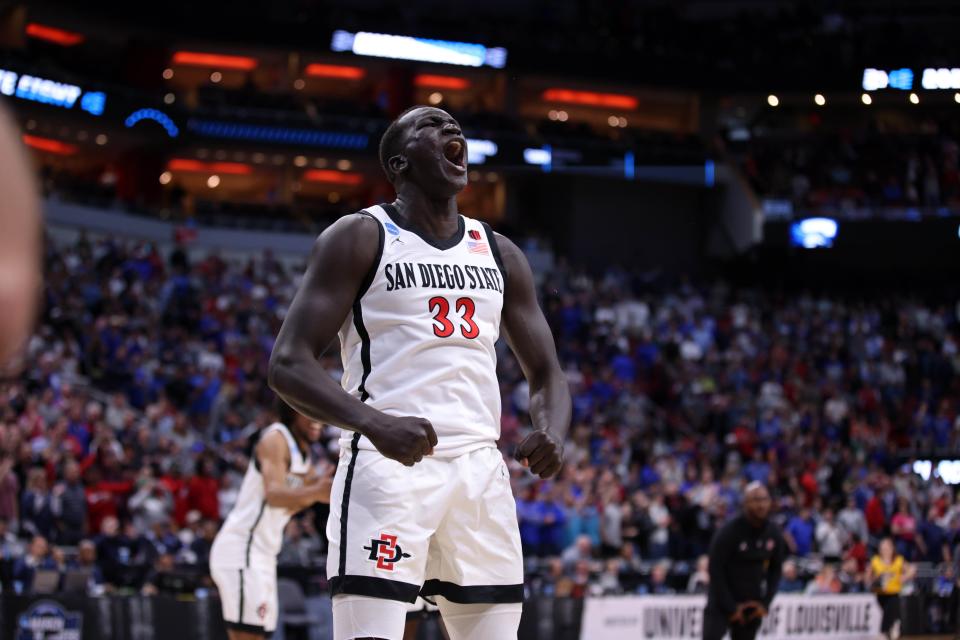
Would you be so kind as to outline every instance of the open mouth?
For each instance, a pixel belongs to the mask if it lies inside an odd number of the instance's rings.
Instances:
[[[446,160],[462,171],[466,171],[466,148],[464,142],[460,139],[452,139],[445,144],[443,148],[443,154]]]

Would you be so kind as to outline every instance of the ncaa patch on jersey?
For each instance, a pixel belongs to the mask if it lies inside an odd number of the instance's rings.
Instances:
[[[386,222],[384,225],[385,229],[392,235],[399,235],[400,231],[398,227],[394,224],[390,222]]]

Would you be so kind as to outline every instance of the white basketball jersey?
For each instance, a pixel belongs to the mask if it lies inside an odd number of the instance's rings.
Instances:
[[[499,335],[505,276],[492,230],[482,222],[460,215],[458,233],[446,242],[426,241],[416,228],[402,225],[393,205],[379,205],[363,210],[379,222],[381,252],[340,331],[344,389],[373,407],[390,415],[428,418],[439,439],[433,455],[450,457],[495,444],[500,434],[500,392],[496,374],[495,344]],[[359,449],[376,449],[368,439],[344,429],[340,445],[349,450],[353,439]]]
[[[215,539],[211,553],[219,567],[250,567],[251,557],[258,566],[265,563],[274,564],[282,546],[283,530],[294,513],[286,509],[269,506],[266,501],[264,482],[253,454],[241,485],[236,504],[229,514]],[[310,458],[302,452],[290,430],[278,421],[265,428],[260,439],[277,430],[284,435],[289,450],[290,464],[286,478],[287,485],[291,487],[302,486],[304,477],[311,468]]]

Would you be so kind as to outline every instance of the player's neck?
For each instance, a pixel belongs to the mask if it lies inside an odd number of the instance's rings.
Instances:
[[[398,191],[394,206],[405,221],[414,225],[422,231],[439,240],[447,239],[457,233],[459,226],[458,213],[456,197],[436,200],[430,198],[418,189],[408,188],[404,186]]]

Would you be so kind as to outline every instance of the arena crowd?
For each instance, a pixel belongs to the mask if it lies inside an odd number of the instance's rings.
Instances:
[[[531,592],[555,594],[704,592],[708,579],[704,559],[713,530],[738,511],[743,487],[752,480],[768,483],[792,555],[784,570],[783,590],[828,593],[869,590],[864,572],[882,537],[891,536],[899,554],[930,569],[923,587],[949,598],[954,591],[960,554],[960,492],[934,475],[925,480],[912,470],[911,457],[940,455],[960,447],[960,333],[957,300],[927,300],[908,294],[879,297],[763,291],[724,284],[655,286],[624,270],[590,274],[559,261],[540,277],[542,302],[571,385],[575,415],[566,446],[566,467],[555,482],[532,478],[510,455],[528,428],[529,392],[516,361],[501,343],[499,359],[503,412],[501,448],[510,462]],[[170,586],[163,574],[192,571],[202,577],[216,528],[233,505],[248,458],[248,438],[273,420],[265,372],[273,341],[302,269],[267,254],[239,263],[213,254],[191,261],[181,249],[164,258],[156,247],[128,240],[82,237],[72,242],[47,240],[44,313],[21,374],[0,384],[0,584],[15,592],[30,592],[37,571],[85,571],[91,593],[125,590],[152,593]],[[323,512],[318,509],[291,523],[280,564],[312,564],[320,573],[325,546]],[[338,430],[328,426],[315,454],[336,460]],[[323,356],[331,377],[340,377],[339,353]]]

